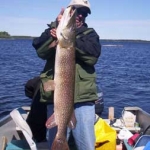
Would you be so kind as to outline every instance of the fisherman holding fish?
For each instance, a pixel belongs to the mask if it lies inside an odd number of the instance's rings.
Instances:
[[[62,145],[61,150],[65,149],[69,149],[66,143],[65,139],[61,138],[60,131],[60,127],[65,121],[68,125],[70,122],[65,120],[71,119],[73,109],[75,114],[76,122],[74,129],[68,128],[68,130],[61,131],[63,132],[67,131],[66,137],[68,138],[71,131],[75,141],[76,146],[78,150],[95,150],[95,135],[94,131],[95,113],[95,102],[98,98],[96,84],[96,75],[94,66],[97,62],[101,52],[101,47],[98,35],[93,28],[89,28],[85,22],[86,17],[91,13],[90,4],[88,0],[71,0],[71,1],[66,10],[62,9],[56,20],[50,24],[48,29],[43,32],[40,37],[33,39],[33,46],[36,50],[39,57],[47,61],[43,71],[41,75],[41,80],[43,81],[40,88],[41,92],[41,102],[47,103],[47,119],[54,113],[54,117],[56,122],[57,127],[54,127],[48,130],[48,141],[50,149],[55,150],[58,144]],[[67,49],[67,53],[66,53],[64,57],[70,61],[68,66],[67,60],[63,59],[58,61],[59,57],[57,56],[61,53],[61,49],[65,53],[65,50]],[[71,9],[73,13],[76,13],[75,22],[76,26],[74,35],[74,27],[73,20],[74,14],[69,15],[64,13]],[[53,126],[55,122],[48,122],[52,119],[48,119],[46,126],[48,127]],[[75,55],[69,52],[69,48],[71,50],[75,49]],[[73,93],[73,106],[69,99],[72,95]],[[51,86],[46,86],[50,83],[49,79],[54,79],[54,82],[51,82]],[[66,26],[67,30],[60,31]],[[71,76],[68,76],[67,72],[71,72]],[[69,70],[74,69],[74,74]],[[64,14],[69,18],[62,17]],[[63,50],[62,46],[66,47],[64,51]],[[63,84],[61,84],[60,80],[63,80]],[[68,32],[68,28],[72,31]],[[57,99],[61,99],[58,103]],[[67,100],[63,101],[64,97]],[[47,96],[43,94],[48,93]],[[65,73],[65,79],[63,73]],[[71,85],[74,85],[73,89]],[[64,85],[65,89],[62,89]],[[66,56],[67,54],[71,57]],[[57,36],[62,36],[61,38]],[[48,79],[46,83],[46,78]],[[69,44],[70,41],[71,47]],[[75,35],[75,39],[73,36]],[[62,63],[58,63],[59,61]],[[66,70],[63,68],[67,68]],[[43,78],[43,74],[45,75]],[[70,91],[69,93],[66,91]]]

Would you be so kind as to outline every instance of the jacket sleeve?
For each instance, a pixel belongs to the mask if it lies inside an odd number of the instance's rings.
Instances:
[[[57,24],[56,22],[52,22],[49,26],[49,28],[44,31],[41,35],[41,36],[34,39],[32,43],[32,45],[36,50],[38,56],[43,59],[48,59],[51,55],[52,54],[54,53],[55,48],[55,44],[54,44],[56,40],[56,39],[52,37],[50,33],[50,29],[55,28],[56,28]],[[51,46],[52,45],[54,46]]]
[[[32,99],[33,98],[36,91],[36,89],[38,85],[39,82],[40,84],[40,77],[38,76],[39,77],[35,77],[27,81],[27,83],[25,85],[25,95],[30,98]]]
[[[93,28],[93,31],[85,35],[80,38],[76,39],[76,58],[85,63],[89,65],[95,65],[101,53],[101,47],[99,39],[99,37]]]

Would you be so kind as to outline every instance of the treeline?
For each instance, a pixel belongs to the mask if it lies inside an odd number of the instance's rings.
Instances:
[[[5,31],[1,32],[0,30],[0,38],[7,38],[11,37],[9,33]]]
[[[11,36],[8,32],[4,31],[0,31],[0,38],[4,38],[15,39],[33,39],[35,37],[27,36]]]

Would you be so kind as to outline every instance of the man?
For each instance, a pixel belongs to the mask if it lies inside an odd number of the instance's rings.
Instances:
[[[27,120],[26,120],[31,129],[33,136],[34,140],[37,142],[41,142],[46,140],[46,130],[45,123],[47,119],[47,114],[46,107],[47,107],[46,103],[41,103],[40,100],[40,92],[39,88],[41,81],[40,82],[40,77],[38,76],[39,77],[35,77],[27,81],[27,83],[25,85],[25,95],[30,98],[32,99],[31,108],[31,109],[28,115]]]
[[[75,43],[76,47],[76,57],[75,84],[74,107],[76,119],[77,121],[76,128],[72,130],[72,134],[73,136],[78,150],[95,150],[95,136],[94,132],[95,112],[95,100],[98,99],[96,87],[96,75],[94,66],[97,61],[101,51],[101,46],[99,41],[99,37],[93,28],[89,28],[85,22],[86,17],[91,14],[90,5],[87,0],[72,0],[69,5],[74,7],[77,11],[76,24],[76,39]],[[36,50],[39,57],[47,61],[45,66],[43,72],[49,71],[49,76],[54,76],[54,71],[55,55],[57,40],[56,33],[56,29],[58,24],[61,19],[64,10],[62,9],[55,22],[52,22],[46,30],[42,33],[40,37],[33,39],[33,45]],[[49,98],[43,101],[48,103],[47,109],[48,113],[47,112],[48,118],[53,112],[53,98]],[[58,128],[53,128],[49,130],[49,144],[50,148],[54,139],[57,129]],[[71,131],[68,128],[68,137]]]

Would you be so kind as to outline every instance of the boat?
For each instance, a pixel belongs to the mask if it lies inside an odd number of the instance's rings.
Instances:
[[[28,114],[30,110],[30,108],[29,106],[25,106],[23,107],[17,108],[11,111],[10,114],[0,120],[0,150],[25,150],[23,149],[30,150],[38,150],[36,149],[43,150],[48,150],[48,143],[46,142],[35,143],[35,142],[32,138],[32,133],[30,128],[26,122],[26,119]]]
[[[26,121],[25,121],[30,110],[30,108],[29,106],[25,106],[23,107],[17,108],[13,110],[10,114],[0,120],[0,146],[1,150],[11,150],[7,147],[10,146],[15,145],[17,148],[17,144],[19,145],[18,147],[24,145],[29,149],[33,150],[42,149],[40,150],[48,149],[47,142],[35,143],[33,139],[32,138],[32,134],[30,130],[27,126],[26,128]],[[140,132],[145,130],[150,124],[150,114],[138,107],[124,107],[123,112],[128,111],[132,113],[136,116],[136,121],[138,124],[138,129],[136,125],[136,127],[128,128],[131,132]],[[117,133],[121,130],[120,127],[112,126],[117,132]],[[110,124],[110,120],[106,118],[107,119],[103,119],[109,124]],[[148,130],[146,134],[149,134],[150,136],[150,130]],[[18,118],[21,116],[23,118]],[[22,124],[22,122],[24,122],[25,124]],[[18,122],[19,119],[21,122]],[[19,147],[18,150],[20,150]],[[20,126],[21,123],[22,125]]]

